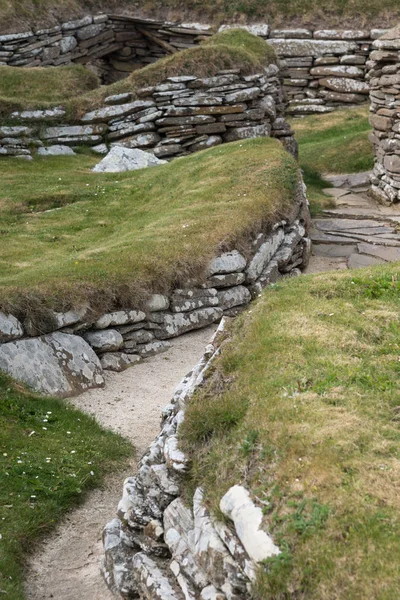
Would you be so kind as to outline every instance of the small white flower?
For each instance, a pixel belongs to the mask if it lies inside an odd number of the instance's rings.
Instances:
[[[7,453],[3,453],[3,456],[6,457],[9,455]]]
[[[43,430],[47,430],[47,427],[42,427]]]
[[[72,454],[76,453],[76,450],[72,450],[71,453]]]
[[[94,476],[94,472],[92,471],[90,471],[90,475],[93,476]]]
[[[18,464],[22,464],[23,461],[22,460],[18,460],[17,462]]]
[[[68,431],[65,433],[70,434],[71,434],[71,431]]]

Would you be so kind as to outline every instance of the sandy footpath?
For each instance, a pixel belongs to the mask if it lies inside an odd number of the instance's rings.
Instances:
[[[112,596],[107,589],[99,573],[99,567],[102,554],[101,533],[106,522],[115,516],[116,507],[121,495],[123,479],[134,472],[136,461],[132,461],[131,468],[109,477],[102,488],[91,492],[82,506],[70,513],[65,519],[34,553],[28,571],[26,585],[27,600],[111,600]],[[159,430],[161,408],[170,401],[174,389],[181,379],[198,361],[215,328],[211,327],[181,337],[172,341],[173,346],[168,352],[146,360],[122,373],[106,373],[106,388],[99,390],[92,390],[70,401],[73,405],[94,416],[101,424],[118,432],[130,439],[137,449],[137,459],[144,452]]]

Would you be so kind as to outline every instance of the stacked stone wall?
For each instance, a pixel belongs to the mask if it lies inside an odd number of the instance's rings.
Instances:
[[[107,97],[103,106],[87,113],[78,122],[62,122],[66,115],[65,107],[60,106],[45,110],[30,110],[14,112],[8,116],[8,126],[0,126],[0,155],[25,157],[30,160],[38,147],[40,153],[52,152],[55,146],[73,147],[87,144],[103,154],[114,145],[150,150],[159,158],[169,158],[180,156],[223,143],[251,137],[270,136],[278,138],[289,152],[296,156],[297,149],[292,130],[284,118],[285,107],[282,90],[279,69],[276,65],[270,64],[260,73],[248,76],[241,74],[239,70],[224,71],[210,78],[199,78],[195,76],[172,77],[155,86],[137,90],[135,98],[128,93]]]
[[[269,284],[285,276],[298,274],[307,265],[311,245],[307,235],[309,217],[304,185],[300,179],[295,194],[292,214],[268,229],[260,232],[250,245],[251,251],[247,257],[236,250],[218,255],[207,267],[204,281],[190,282],[181,289],[173,289],[169,295],[157,294],[151,297],[144,306],[133,309],[119,310],[101,315],[95,314],[89,306],[64,313],[52,313],[45,330],[30,320],[28,316],[19,319],[11,314],[0,313],[0,369],[42,393],[67,397],[104,384],[103,369],[120,371],[145,358],[166,350],[170,347],[170,339],[220,321],[224,315],[233,316],[241,310]]]
[[[76,62],[91,66],[99,75],[104,83],[110,83],[126,76],[131,72],[155,61],[164,56],[192,47],[216,31],[210,26],[205,24],[168,23],[147,19],[114,15],[96,15],[62,24],[51,29],[25,32],[0,36],[0,64],[15,66],[55,66]],[[357,105],[368,100],[368,85],[366,79],[367,65],[374,41],[386,32],[386,30],[354,30],[270,29],[267,23],[245,27],[252,33],[261,36],[274,46],[284,69],[284,88],[289,100],[288,112],[295,115],[330,112],[336,107]],[[232,26],[221,26],[222,30]]]
[[[374,196],[382,203],[389,204],[400,201],[400,61],[400,26],[391,31],[375,42],[369,65],[370,69],[367,76],[370,84],[371,115],[370,122],[373,128],[370,138],[374,146],[375,162],[373,173],[371,177],[371,190]]]

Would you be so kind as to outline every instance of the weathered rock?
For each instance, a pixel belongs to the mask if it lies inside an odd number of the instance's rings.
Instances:
[[[144,109],[155,106],[154,100],[138,100],[128,103],[110,106],[94,110],[84,115],[81,120],[84,123],[90,123],[103,122],[129,115]]]
[[[251,295],[249,291],[246,287],[240,285],[229,289],[223,290],[218,292],[218,296],[219,304],[222,309],[226,310],[235,306],[245,305],[251,301]]]
[[[104,370],[109,370],[113,371],[120,372],[135,364],[136,364],[142,360],[140,356],[132,354],[126,354],[122,352],[105,352],[100,358],[101,365]]]
[[[246,270],[246,281],[250,283],[254,282],[262,273],[284,240],[284,233],[282,228],[279,228],[268,237],[268,238],[260,247],[250,262]]]
[[[214,289],[197,289],[181,290],[177,289],[172,295],[171,302],[171,311],[178,313],[191,311],[200,308],[210,306],[217,306],[219,302],[218,300],[217,291]]]
[[[118,311],[102,315],[95,323],[94,326],[97,329],[104,329],[115,326],[129,324],[138,323],[144,320],[146,316],[144,312],[135,310],[129,310],[125,311]]]
[[[246,266],[246,260],[237,250],[233,250],[233,251],[225,253],[213,259],[210,264],[208,268],[208,272],[210,276],[218,274],[236,273],[244,270]]]
[[[23,327],[19,320],[11,314],[6,314],[0,311],[0,342],[6,342],[12,340],[17,339],[23,336],[24,332]]]
[[[167,351],[171,348],[171,344],[166,341],[162,341],[156,340],[143,344],[138,344],[136,347],[139,355],[144,358],[156,355]]]
[[[121,523],[119,519],[114,519],[105,526],[103,533],[103,543],[105,554],[104,562],[102,566],[102,573],[109,588],[115,593],[119,593],[124,598],[137,598],[138,588],[134,575],[132,564],[134,554],[131,547],[125,544],[121,536]]]
[[[242,284],[245,280],[245,275],[242,273],[227,273],[229,274],[214,275],[209,277],[207,281],[209,287],[214,288],[224,288],[236,286]]]
[[[93,172],[110,172],[114,173],[140,169],[165,164],[166,161],[159,159],[152,154],[138,149],[131,149],[120,146],[114,146],[110,151],[105,158],[92,169]]]
[[[347,77],[330,77],[319,80],[320,85],[337,92],[342,93],[347,93],[368,94],[369,90],[368,83],[359,80],[346,78]]]
[[[195,329],[204,327],[222,318],[223,313],[221,308],[217,307],[206,307],[191,312],[171,314],[153,313],[150,315],[150,319],[158,323],[161,327],[155,333],[157,338],[162,339],[166,339],[174,337]]]
[[[86,332],[83,336],[84,338],[91,347],[98,352],[107,352],[118,351],[123,344],[123,337],[118,331],[111,329],[106,330],[98,331],[92,331]]]
[[[168,310],[170,302],[168,297],[164,295],[159,294],[155,294],[151,296],[146,305],[146,310],[150,312],[155,312],[159,311]]]
[[[39,147],[37,153],[37,154],[41,156],[68,156],[75,155],[75,153],[70,147],[63,145],[54,145],[46,147]]]
[[[256,562],[260,562],[268,558],[280,554],[280,550],[274,543],[272,539],[262,528],[263,516],[261,508],[257,507],[251,499],[249,493],[243,486],[235,485],[224,495],[220,502],[220,508],[224,515],[233,521],[236,532],[246,551],[250,558]]]
[[[94,352],[84,339],[78,336],[56,332],[50,335],[37,338],[24,339],[6,343],[0,346],[0,369],[26,384],[34,390],[43,394],[64,397],[78,394],[88,389],[105,385],[99,360]]]
[[[76,40],[75,36],[64,36],[60,41],[60,48],[61,54],[66,54],[64,53],[70,52],[75,49],[78,44],[77,40]]]
[[[175,583],[173,575],[169,576],[158,567],[156,562],[143,553],[136,553],[132,561],[132,564],[139,591],[143,598],[150,600],[186,600],[182,592]]]
[[[347,54],[357,51],[358,46],[355,42],[338,40],[297,40],[275,39],[270,39],[269,42],[274,48],[278,55],[284,57],[319,57],[326,54],[340,55]]]

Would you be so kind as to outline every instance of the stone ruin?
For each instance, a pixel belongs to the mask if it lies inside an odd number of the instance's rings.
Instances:
[[[373,173],[371,177],[371,192],[378,201],[384,204],[392,204],[400,201],[400,61],[400,27],[399,25],[374,42],[374,49],[370,56],[368,77],[370,88],[371,112],[370,121],[373,131],[369,137],[374,146],[375,162]]]
[[[206,38],[217,32],[210,24],[170,22],[124,15],[99,14],[85,16],[80,19],[61,23],[55,27],[0,35],[0,65],[20,67],[57,66],[75,63],[86,65],[98,75],[103,83],[108,84],[123,78],[133,71],[155,62],[163,57],[197,45]],[[284,80],[284,90],[289,100],[288,113],[295,115],[330,112],[339,106],[352,106],[365,102],[368,97],[368,87],[366,73],[374,41],[388,30],[378,29],[324,29],[310,28],[274,29],[264,22],[242,27],[266,40],[273,46],[282,64]],[[232,25],[221,25],[219,31],[232,27]]]

